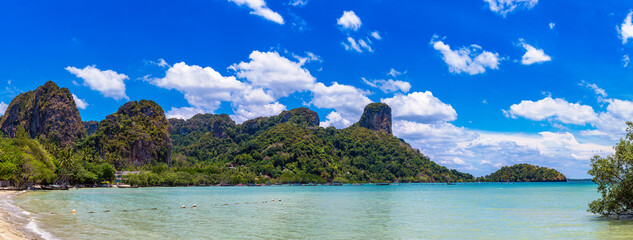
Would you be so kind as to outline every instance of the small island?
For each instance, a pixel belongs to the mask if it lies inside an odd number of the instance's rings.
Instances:
[[[554,169],[523,163],[524,164],[517,164],[510,166],[505,166],[493,173],[492,174],[477,178],[477,181],[484,182],[566,182],[567,178],[561,173]]]

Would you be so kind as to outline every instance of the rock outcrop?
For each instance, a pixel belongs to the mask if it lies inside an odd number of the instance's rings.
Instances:
[[[100,122],[97,131],[89,137],[87,143],[96,145],[94,147],[105,160],[113,164],[118,168],[123,166],[148,164],[153,161],[171,164],[171,140],[169,136],[170,128],[170,123],[165,117],[163,109],[159,105],[152,101],[148,100],[141,100],[128,102],[119,108],[117,112],[107,116],[106,119]]]
[[[233,128],[235,126],[235,122],[226,114],[198,114],[187,120],[177,119],[168,119],[171,125],[171,129],[170,133],[173,135],[186,135],[190,133],[199,132],[210,132],[214,137],[219,138],[227,138],[228,134],[227,132],[229,128]]]
[[[91,120],[92,121],[84,121],[83,123],[85,128],[87,132],[88,137],[89,136],[96,132],[98,128],[100,122]]]
[[[260,117],[250,120],[243,122],[240,126],[243,133],[248,134],[253,134],[261,130],[265,130],[278,124],[289,122],[295,123],[301,125],[310,127],[319,126],[319,117],[317,113],[305,107],[301,107],[287,111],[284,111],[278,115],[269,117]]]
[[[368,129],[385,133],[392,134],[392,121],[391,108],[387,104],[381,103],[371,103],[365,107],[364,112],[358,123],[362,127],[368,128]]]
[[[21,127],[29,133],[32,138],[40,138],[58,144],[63,147],[71,144],[76,140],[86,136],[86,132],[78,110],[71,94],[67,88],[59,88],[53,81],[49,81],[33,91],[25,92],[20,94],[11,101],[3,117],[0,121],[0,131],[10,137],[15,137],[16,128]]]

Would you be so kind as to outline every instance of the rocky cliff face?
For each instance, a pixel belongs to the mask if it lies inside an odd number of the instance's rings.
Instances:
[[[171,140],[169,136],[170,124],[165,117],[163,109],[159,105],[152,101],[146,100],[128,102],[119,108],[117,112],[107,116],[105,120],[101,121],[96,132],[89,137],[87,142],[94,145],[95,148],[106,161],[114,164],[118,169],[122,166],[147,164],[153,161],[171,164]]]
[[[301,107],[287,111],[284,111],[278,115],[269,117],[260,117],[250,120],[243,122],[240,126],[243,133],[249,134],[253,134],[261,130],[263,130],[282,123],[289,122],[297,123],[297,124],[310,127],[319,126],[319,117],[317,113],[305,107]]]
[[[86,129],[88,137],[90,135],[91,135],[97,131],[99,124],[99,122],[90,120],[92,121],[85,121],[83,122],[84,126],[85,130]]]
[[[17,127],[22,127],[29,133],[32,138],[41,138],[63,146],[67,146],[76,140],[86,136],[86,132],[78,110],[76,106],[71,93],[67,88],[59,88],[54,82],[50,81],[35,90],[19,94],[9,105],[4,116],[0,121],[0,130],[6,135],[14,138]]]
[[[216,115],[212,114],[198,114],[187,120],[177,119],[169,119],[171,126],[171,135],[186,135],[190,133],[199,132],[210,132],[214,137],[219,138],[227,138],[228,134],[227,132],[229,128],[233,128],[235,126],[235,122],[226,114],[220,114]]]
[[[368,129],[385,133],[392,134],[392,123],[391,108],[387,104],[381,103],[371,103],[365,107],[364,112],[358,123],[361,127],[369,128]]]

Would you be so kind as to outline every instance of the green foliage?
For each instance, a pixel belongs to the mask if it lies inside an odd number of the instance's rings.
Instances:
[[[171,163],[171,141],[169,137],[169,131],[170,125],[164,115],[163,109],[159,105],[152,101],[146,100],[137,101],[132,101],[127,103],[120,107],[118,111],[106,117],[106,119],[100,122],[97,131],[80,143],[79,148],[91,153],[93,158],[101,158],[107,162],[119,168],[124,168],[147,164],[153,161]]]
[[[179,120],[171,135],[174,140],[173,154],[187,159],[186,163],[219,166],[225,171],[231,168],[231,175],[242,174],[232,180],[255,182],[254,176],[261,178],[269,177],[275,182],[290,183],[318,183],[334,181],[341,182],[382,182],[405,181],[428,182],[467,181],[474,180],[471,175],[448,169],[434,163],[402,141],[392,135],[370,130],[359,126],[355,126],[340,130],[333,128],[321,128],[316,126],[313,115],[306,108],[299,111],[294,110],[269,118],[259,118],[247,121],[240,125],[227,123],[217,124],[220,118],[209,115],[203,118],[211,123],[200,122],[203,117],[197,116],[188,121]],[[184,132],[182,126],[187,126],[191,120],[207,126],[222,126],[222,131],[195,131],[191,125]],[[185,168],[189,166],[180,165]]]
[[[618,215],[623,214],[633,214],[633,123],[627,121],[627,133],[626,138],[620,140],[620,142],[614,147],[615,153],[606,157],[594,156],[591,160],[591,169],[588,173],[593,176],[593,181],[598,185],[598,190],[602,198],[592,201],[589,205],[589,211],[593,213],[608,215],[614,214]]]
[[[553,169],[546,168],[528,164],[518,164],[511,166],[504,166],[499,170],[480,180],[491,182],[562,182],[566,181],[566,177],[561,173]]]
[[[57,178],[55,171],[54,158],[41,146],[37,140],[27,139],[12,139],[0,137],[0,179],[5,180],[9,180],[16,188],[23,188],[25,184],[30,182],[38,184],[48,184],[54,182]]]

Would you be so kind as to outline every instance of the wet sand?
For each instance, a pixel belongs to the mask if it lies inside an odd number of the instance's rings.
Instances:
[[[15,213],[12,213],[3,208],[0,208],[0,239],[20,240],[25,239],[37,239],[30,236],[19,230],[20,228],[15,220],[18,217],[11,215]],[[18,191],[4,191],[0,190],[0,202],[4,205],[9,204],[8,201],[15,195],[21,193]]]

